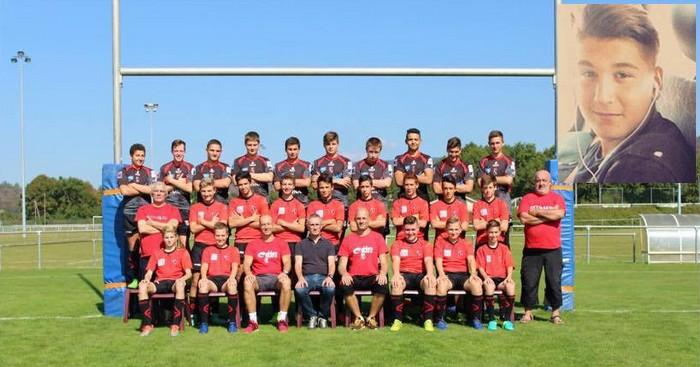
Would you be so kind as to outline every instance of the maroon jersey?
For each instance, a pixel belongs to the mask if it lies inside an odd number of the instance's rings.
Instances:
[[[289,174],[293,175],[295,179],[302,179],[311,177],[310,163],[299,159],[294,161],[284,160],[275,164],[274,169],[274,182],[280,182],[285,175]],[[304,187],[302,188],[294,188],[293,193],[294,197],[306,206],[309,202],[308,196],[309,192],[308,187]]]
[[[379,256],[388,252],[384,238],[379,234],[371,230],[368,235],[361,236],[356,233],[350,233],[344,239],[339,249],[338,254],[339,257],[348,257],[348,273],[352,276],[366,276],[379,274]]]
[[[394,165],[394,169],[398,172],[408,173],[412,173],[417,176],[423,173],[427,169],[433,169],[434,167],[432,157],[419,151],[416,156],[412,156],[407,151],[406,153],[396,156]],[[419,184],[417,193],[420,197],[429,202],[428,189],[428,184]],[[403,185],[400,188],[399,196],[403,196],[405,192],[404,193]]]
[[[215,180],[230,177],[231,173],[230,167],[225,163],[219,161],[213,162],[206,161],[195,167],[193,175],[193,180],[201,180],[208,177]],[[228,188],[216,188],[215,200],[228,205]],[[202,201],[201,196],[198,192],[197,199],[198,203]]]
[[[251,156],[246,154],[235,159],[232,166],[231,173],[232,176],[236,176],[244,172],[255,173],[266,173],[272,171],[271,163],[269,159],[260,155]],[[264,197],[267,198],[269,193],[269,186],[267,182],[260,183],[253,180],[251,182],[251,187],[255,192]]]
[[[150,219],[157,222],[166,223],[173,219],[177,220],[180,224],[183,220],[178,209],[170,204],[165,203],[158,207],[154,205],[145,205],[139,208],[136,215],[136,221],[146,220]],[[161,248],[163,239],[163,235],[160,231],[156,233],[150,234],[144,233],[140,234],[140,249],[142,257],[147,257],[152,255],[157,250]]]
[[[185,161],[177,162],[173,160],[161,166],[159,173],[158,180],[170,185],[168,181],[169,177],[177,179],[185,178],[187,182],[191,184],[194,171],[194,166],[190,163]],[[165,201],[179,208],[188,208],[190,201],[190,193],[181,190],[173,186],[173,189],[168,194]]]
[[[326,155],[323,156],[314,161],[311,170],[312,174],[320,174],[326,172],[332,174],[333,178],[336,179],[348,177],[352,177],[353,165],[349,159],[337,153],[334,158]],[[348,204],[348,199],[347,197],[349,190],[342,186],[338,186],[334,185],[333,192],[333,197],[341,202],[346,208]]]
[[[186,269],[192,269],[192,264],[191,259],[187,250],[183,248],[178,248],[169,253],[162,249],[157,250],[149,259],[146,269],[148,270],[155,271],[156,279],[161,280],[175,280],[184,276]]]
[[[353,179],[358,180],[361,176],[365,175],[370,177],[374,180],[378,180],[393,177],[393,165],[383,160],[379,159],[372,164],[367,163],[366,158],[355,163],[353,173]],[[386,188],[378,189],[373,187],[372,193],[374,197],[386,203],[388,193]]]
[[[156,175],[150,168],[143,166],[138,167],[133,165],[128,165],[117,173],[117,179],[118,185],[127,185],[131,183],[134,183],[142,185],[150,185],[156,181]],[[125,212],[129,211],[133,211],[133,215],[139,207],[150,202],[150,196],[145,194],[124,197],[124,206]]]
[[[516,173],[515,162],[512,158],[502,153],[499,158],[495,158],[490,155],[482,158],[479,163],[480,168],[483,173],[487,175],[493,175],[497,177],[508,176],[514,177]],[[496,192],[497,197],[504,199],[510,206],[510,194],[511,186],[498,184]]]
[[[470,180],[474,180],[474,170],[472,165],[466,163],[460,159],[454,162],[448,158],[444,158],[437,166],[434,173],[434,182],[438,183],[442,182],[443,177],[448,176],[452,176],[458,185],[463,184]],[[466,197],[466,193],[457,193],[456,191],[455,195],[464,200]]]
[[[222,248],[215,246],[209,246],[204,249],[201,260],[202,264],[208,264],[207,276],[231,276],[232,264],[236,263],[240,264],[240,255],[238,249],[234,246],[227,245],[226,247]]]

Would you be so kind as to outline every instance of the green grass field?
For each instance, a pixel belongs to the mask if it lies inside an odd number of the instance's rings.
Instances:
[[[81,239],[76,243],[56,243],[45,246],[44,260],[49,260],[41,271],[36,270],[36,247],[26,246],[3,249],[2,270],[0,274],[0,293],[4,296],[0,306],[0,366],[31,365],[114,366],[233,365],[351,365],[463,365],[470,362],[491,365],[615,366],[662,365],[692,366],[700,364],[700,265],[650,265],[632,262],[631,238],[614,237],[593,237],[590,266],[585,264],[585,237],[577,237],[576,311],[564,313],[565,325],[556,326],[545,321],[549,316],[543,309],[536,313],[540,320],[526,325],[517,324],[513,333],[479,331],[454,323],[446,332],[427,333],[417,326],[407,325],[398,333],[382,330],[353,332],[347,329],[319,330],[293,329],[283,336],[267,324],[255,335],[228,335],[222,327],[212,327],[208,335],[200,336],[194,328],[187,328],[180,337],[170,338],[166,328],[159,328],[148,338],[138,337],[139,319],[133,319],[124,325],[119,318],[102,317],[102,287],[101,260],[95,268],[91,263],[79,263],[92,259],[92,244]],[[519,259],[522,237],[514,236],[514,256]]]

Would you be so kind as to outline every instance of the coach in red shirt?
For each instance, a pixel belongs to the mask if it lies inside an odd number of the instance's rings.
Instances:
[[[533,320],[532,309],[538,301],[537,293],[539,280],[544,266],[545,275],[545,297],[552,308],[551,322],[558,324],[562,323],[559,310],[562,303],[561,282],[562,264],[562,257],[560,233],[560,222],[565,214],[565,203],[561,196],[551,191],[551,177],[547,171],[541,170],[535,174],[535,192],[526,194],[522,199],[518,209],[518,216],[524,225],[525,243],[521,267],[521,301],[525,312],[520,321],[526,323]]]
[[[140,254],[139,275],[142,280],[145,273],[145,269],[150,257],[158,250],[162,248],[163,235],[162,231],[166,225],[176,226],[183,221],[177,208],[165,202],[166,194],[166,185],[161,182],[157,182],[151,185],[151,189],[152,204],[148,204],[139,208],[136,214],[136,219],[140,237]]]

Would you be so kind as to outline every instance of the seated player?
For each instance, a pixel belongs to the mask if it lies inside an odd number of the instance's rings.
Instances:
[[[404,223],[403,229],[405,234],[404,240],[396,240],[392,245],[391,250],[393,274],[391,281],[392,288],[391,293],[391,299],[394,312],[394,320],[390,331],[398,331],[402,328],[404,301],[404,290],[417,290],[423,293],[423,326],[426,331],[434,331],[433,322],[434,299],[436,291],[436,279],[434,274],[432,245],[418,236],[418,224],[415,217],[407,217]]]
[[[413,173],[407,173],[403,178],[403,187],[405,191],[404,196],[393,201],[391,214],[393,223],[396,228],[396,239],[403,239],[405,235],[402,228],[405,218],[412,216],[416,218],[421,232],[424,232],[429,220],[429,205],[427,201],[418,196],[417,191],[418,183],[418,179]]]
[[[502,234],[507,232],[509,228],[510,214],[510,210],[505,201],[496,199],[496,176],[483,175],[480,179],[482,198],[473,204],[473,227],[477,230],[476,245],[478,247],[488,242],[487,223],[493,220],[497,221],[500,225],[501,237],[499,241],[505,243],[506,238]]]
[[[316,183],[317,187],[318,199],[311,202],[307,208],[307,215],[316,214],[322,218],[321,224],[322,228],[321,234],[323,238],[327,239],[334,245],[337,251],[343,229],[343,224],[345,220],[345,210],[342,202],[333,198],[333,177],[330,173],[324,172],[318,176]]]
[[[373,194],[373,179],[367,175],[359,176],[358,183],[358,199],[351,204],[348,213],[348,217],[353,219],[359,208],[364,208],[368,210],[369,214],[369,227],[373,230],[383,235],[385,229],[387,216],[385,204],[382,200],[376,198]],[[351,220],[350,225],[351,232],[357,231],[357,226],[355,222]]]
[[[185,302],[185,292],[186,282],[191,276],[192,264],[187,250],[181,247],[175,226],[167,225],[164,229],[163,239],[165,248],[157,251],[151,256],[147,266],[147,271],[144,278],[139,284],[139,308],[143,315],[143,320],[140,336],[148,336],[153,329],[153,318],[152,303],[149,296],[158,293],[175,293],[173,316],[170,335],[176,337],[179,333],[179,329],[184,312]],[[155,281],[151,281],[155,272],[156,277]]]
[[[493,297],[495,289],[504,292],[499,300],[500,306],[501,316],[505,318],[503,325],[503,329],[510,331],[514,330],[513,320],[511,318],[515,297],[515,284],[512,278],[514,267],[513,260],[509,248],[502,241],[500,225],[498,221],[492,220],[487,223],[488,241],[486,246],[481,246],[476,252],[476,259],[479,273],[483,281],[483,288],[488,320],[488,330],[497,330],[497,322],[494,316],[494,301]]]
[[[308,329],[326,328],[329,317],[332,300],[335,294],[335,285],[333,281],[336,266],[334,246],[327,240],[321,237],[321,218],[314,213],[307,219],[308,236],[295,247],[295,271],[298,280],[295,287],[296,302],[303,307],[303,313],[309,317]],[[315,290],[321,292],[320,310],[314,309],[313,303],[308,293]]]
[[[234,246],[230,246],[228,242],[228,228],[226,224],[219,222],[215,224],[214,233],[216,242],[216,246],[208,246],[202,254],[201,275],[198,288],[198,294],[200,317],[200,326],[199,331],[202,335],[208,333],[209,313],[209,308],[210,300],[209,293],[221,291],[227,294],[228,302],[228,333],[234,333],[238,330],[236,322],[236,310],[238,302],[238,296],[236,276],[240,262],[240,256],[238,251]]]
[[[344,295],[346,309],[354,315],[354,320],[350,327],[354,330],[359,330],[365,328],[376,329],[378,324],[375,318],[383,304],[388,291],[387,282],[388,265],[387,260],[387,247],[384,238],[378,233],[369,229],[369,214],[366,209],[360,208],[354,219],[359,230],[346,236],[338,252],[339,260],[338,271],[341,276],[340,292]],[[362,317],[358,301],[355,295],[355,290],[371,290],[373,295],[369,313],[366,320]]]
[[[442,186],[442,194],[440,199],[430,205],[430,218],[432,227],[435,228],[435,237],[441,236],[445,231],[447,219],[452,217],[456,217],[460,219],[460,226],[465,233],[468,230],[469,216],[466,204],[462,201],[457,199],[455,195],[456,186],[455,179],[451,176],[446,176],[442,178],[441,188]]]
[[[151,255],[156,251],[162,247],[163,240],[162,231],[166,225],[175,226],[179,228],[179,225],[182,221],[179,210],[165,201],[166,195],[166,185],[160,181],[150,185],[152,203],[139,208],[136,215],[136,219],[140,238],[140,253],[139,276],[142,278],[145,273],[145,269]]]
[[[260,220],[260,226],[262,233],[262,238],[251,241],[246,248],[243,266],[245,277],[244,283],[245,301],[249,316],[248,326],[244,329],[244,333],[252,333],[259,329],[256,310],[257,297],[256,292],[261,291],[279,291],[279,308],[277,328],[280,332],[288,332],[287,314],[291,298],[291,282],[289,275],[291,265],[289,248],[286,242],[274,236],[272,232],[272,218],[268,215],[261,215]]]
[[[481,306],[483,301],[482,282],[477,273],[477,268],[474,256],[474,249],[470,241],[460,237],[462,231],[459,218],[453,217],[447,220],[447,236],[435,237],[434,255],[438,275],[436,304],[437,318],[437,328],[443,330],[448,327],[444,319],[448,290],[467,290],[472,296],[471,312],[473,317],[472,324],[475,329],[481,329]]]

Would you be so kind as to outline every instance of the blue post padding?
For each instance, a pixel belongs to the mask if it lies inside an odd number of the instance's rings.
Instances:
[[[549,172],[552,179],[552,182],[558,182],[558,162],[555,158],[555,160],[550,160],[546,162],[546,170]]]
[[[574,192],[572,186],[566,186],[562,184],[556,184],[562,188],[561,190],[553,190],[564,198],[566,209],[566,213],[560,224],[563,265],[561,282],[562,288],[563,303],[561,309],[564,310],[574,310],[574,286],[575,264],[574,219]],[[557,182],[556,180],[558,165],[556,160],[551,160],[547,162],[547,168],[551,175],[553,182]]]
[[[102,168],[102,186],[105,193],[102,200],[103,232],[103,278],[105,286],[111,283],[125,283],[126,247],[123,225],[123,218],[121,205],[122,201],[122,195],[107,194],[109,190],[118,189],[117,174],[125,165],[119,164],[104,164]],[[124,287],[105,289],[104,296],[104,308],[106,316],[122,316]]]

